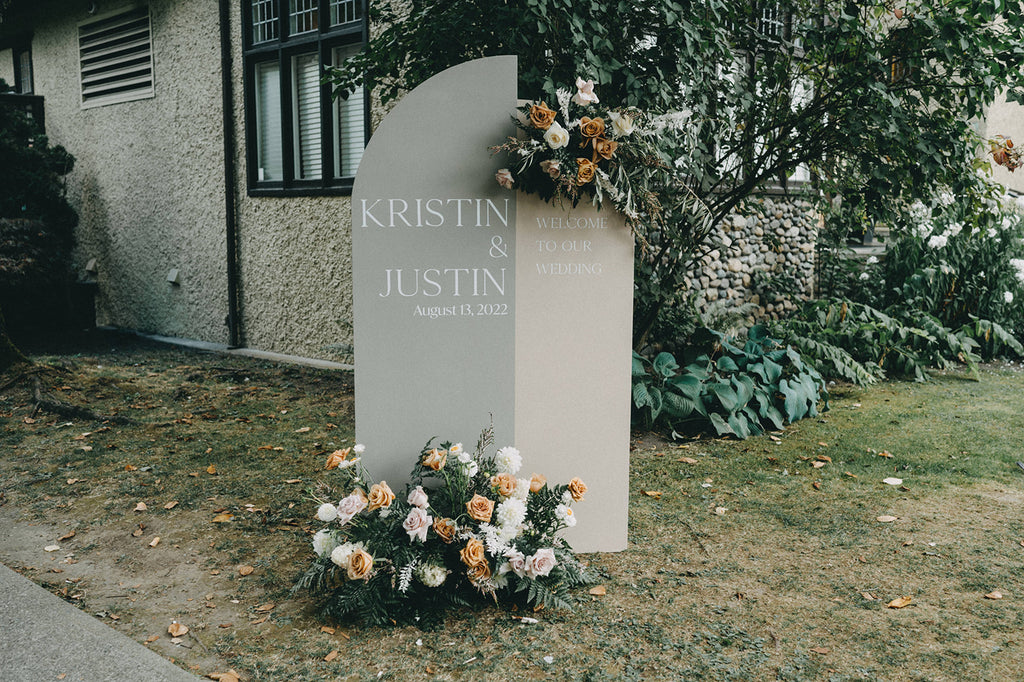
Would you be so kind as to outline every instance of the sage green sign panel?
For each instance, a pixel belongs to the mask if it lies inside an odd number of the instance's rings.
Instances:
[[[490,155],[487,149],[515,132],[510,116],[516,104],[517,68],[515,57],[491,57],[449,68],[408,93],[375,131],[360,163],[352,198],[353,224],[354,332],[356,439],[367,446],[366,462],[376,477],[399,489],[406,483],[415,457],[430,436],[461,441],[471,451],[482,429],[493,421],[497,446],[513,445],[514,402],[515,196],[494,181],[502,159]]]
[[[584,500],[574,506],[577,526],[565,532],[565,537],[577,551],[621,551],[627,545],[633,270],[633,239],[620,213],[582,202],[575,208],[545,203],[535,196],[520,194],[517,207],[516,356],[516,444],[531,467],[535,461],[549,481],[562,483],[578,475],[589,487]]]

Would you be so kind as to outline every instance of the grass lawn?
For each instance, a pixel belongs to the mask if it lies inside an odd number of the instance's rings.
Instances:
[[[30,379],[7,386],[0,395],[0,561],[180,665],[201,675],[235,669],[245,680],[502,680],[513,679],[602,680],[1017,680],[1024,676],[1024,473],[1015,462],[1024,460],[1024,374],[1019,367],[988,367],[977,383],[957,374],[937,375],[928,384],[890,383],[863,391],[834,386],[831,411],[775,434],[743,441],[701,440],[672,444],[649,434],[633,434],[628,551],[584,557],[601,576],[602,596],[580,590],[573,612],[541,611],[531,625],[498,608],[452,613],[438,631],[322,623],[310,598],[289,591],[312,557],[309,535],[319,528],[309,490],[317,485],[327,452],[352,443],[352,381],[349,373],[298,368],[99,335],[77,352],[34,356],[38,362],[62,368],[41,376],[53,396],[105,415],[129,416],[136,424],[72,420],[33,410]],[[167,629],[174,620],[191,630],[174,643]],[[453,439],[474,442],[477,434],[450,434]],[[905,596],[910,602],[901,609],[886,605]]]

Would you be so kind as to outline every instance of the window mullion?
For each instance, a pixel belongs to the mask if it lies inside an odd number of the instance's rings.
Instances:
[[[296,123],[293,113],[293,82],[291,55],[282,49],[279,60],[281,75],[281,82],[282,146],[284,181],[286,185],[292,183],[295,179],[295,161],[294,132]]]

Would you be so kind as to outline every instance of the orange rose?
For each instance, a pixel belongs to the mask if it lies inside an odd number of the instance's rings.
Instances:
[[[610,160],[617,148],[618,142],[604,138],[594,138],[593,143],[596,155],[606,160]]]
[[[337,450],[331,453],[328,458],[325,465],[326,470],[337,468],[342,462],[346,460],[351,451],[351,448],[344,448],[346,449]]]
[[[516,488],[517,484],[516,480],[511,474],[504,473],[492,476],[490,481],[492,489],[496,489],[499,495],[503,497],[508,497],[512,495]]]
[[[547,130],[555,120],[556,112],[548,108],[545,102],[541,101],[539,105],[531,105],[529,112],[530,123],[535,127],[542,130]]]
[[[347,571],[348,578],[352,580],[361,579],[368,579],[372,571],[374,559],[369,553],[361,549],[356,549],[350,556]]]
[[[470,538],[465,546],[460,552],[460,557],[464,564],[470,567],[487,563],[484,544],[478,538]]]
[[[585,483],[580,478],[573,478],[568,485],[568,489],[574,501],[581,501],[588,489]]]
[[[588,159],[582,158],[577,158],[576,160],[578,165],[577,176],[576,180],[578,185],[583,185],[593,181],[596,171],[596,165]]]
[[[440,450],[435,448],[431,450],[423,456],[422,465],[437,472],[445,466],[447,454],[447,450]]]
[[[476,493],[471,500],[465,504],[469,516],[475,520],[486,523],[490,521],[493,511],[494,505],[494,501],[480,495]]]
[[[433,529],[440,539],[448,545],[455,539],[456,527],[454,521],[448,518],[438,518],[434,520]]]
[[[540,491],[546,484],[546,477],[540,474],[535,473],[531,475],[530,484],[530,490],[532,493],[536,493]]]
[[[490,566],[486,561],[468,567],[467,576],[472,583],[476,583],[490,578],[492,574]]]
[[[580,122],[580,129],[583,136],[587,138],[596,138],[601,136],[604,134],[605,124],[602,118],[596,118],[592,119],[588,117],[583,117]]]
[[[381,508],[389,507],[396,497],[385,481],[372,485],[368,499],[368,512]]]

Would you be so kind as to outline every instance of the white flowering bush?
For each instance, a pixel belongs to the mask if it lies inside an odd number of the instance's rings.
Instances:
[[[1024,313],[1012,302],[1024,294],[1024,199],[993,193],[989,187],[989,195],[979,202],[956,196],[950,191],[941,192],[928,203],[917,201],[906,209],[902,229],[897,231],[884,261],[867,266],[868,281],[873,283],[871,294],[864,299],[882,310],[901,309],[930,315],[950,330],[967,333],[976,340],[983,355],[1009,351],[1020,354],[1022,350],[1018,342],[1024,332]]]
[[[378,624],[417,622],[423,625],[449,607],[486,599],[533,608],[541,606],[571,608],[570,588],[590,582],[587,572],[559,532],[577,523],[571,504],[582,499],[588,487],[579,479],[551,487],[540,473],[522,477],[523,456],[513,447],[503,447],[492,455],[485,454],[492,444],[488,428],[471,454],[459,443],[427,443],[415,461],[410,482],[398,496],[385,481],[373,482],[361,459],[362,446],[332,452],[325,466],[337,479],[318,493],[316,518],[328,526],[316,532],[311,541],[316,558],[295,588],[310,590],[323,600],[323,614],[333,621],[355,618]]]

